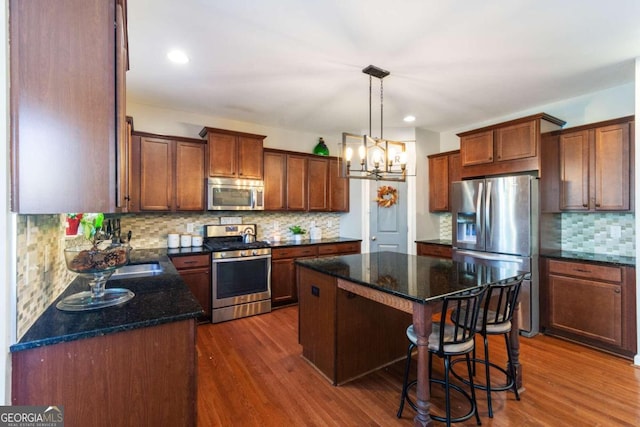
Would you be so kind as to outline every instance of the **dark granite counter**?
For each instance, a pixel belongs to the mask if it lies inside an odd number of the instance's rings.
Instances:
[[[602,254],[582,252],[554,250],[552,251],[540,251],[540,256],[544,257],[570,261],[581,261],[606,264],[635,267],[635,257]]]
[[[167,249],[142,249],[132,251],[130,264],[159,261],[164,271],[160,275],[138,278],[132,278],[107,281],[107,288],[126,288],[135,293],[135,297],[123,305],[82,312],[70,312],[58,310],[55,306],[59,300],[72,293],[88,290],[87,279],[77,277],[59,297],[52,303],[19,341],[9,348],[13,352],[48,345],[129,330],[194,318],[202,314],[202,308],[184,283],[167,255]]]
[[[391,252],[370,253],[295,260],[296,264],[336,277],[404,298],[423,303],[471,288],[497,282],[518,276],[522,273],[513,268],[498,269],[478,264],[461,263],[445,259]]]
[[[344,243],[347,242],[360,242],[363,240],[352,238],[339,237],[337,238],[325,238],[317,240],[312,240],[308,239],[297,242],[290,240],[282,240],[278,242],[269,242],[269,245],[273,248],[289,247],[300,246],[304,246],[322,244]]]
[[[212,252],[204,246],[196,247],[167,248],[166,251],[167,255],[171,257],[181,256],[200,255],[207,255]]]
[[[452,242],[451,240],[441,239],[432,239],[430,240],[416,240],[415,243],[435,244],[438,245],[447,246],[451,247],[452,246]]]

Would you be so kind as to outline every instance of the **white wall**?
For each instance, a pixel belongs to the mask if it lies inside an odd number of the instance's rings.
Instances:
[[[637,338],[637,345],[640,345],[640,270],[636,264],[636,320],[637,324],[636,328]],[[640,259],[637,252],[640,250],[640,233],[637,231],[640,230],[640,215],[635,214],[635,220],[636,240],[635,244],[636,252],[636,259]],[[635,134],[635,165],[636,165],[640,165],[640,132],[636,131]],[[636,207],[640,198],[640,173],[635,172],[635,193]],[[634,96],[635,106],[635,111],[640,111],[640,84],[636,84]],[[635,81],[640,83],[640,58],[636,58],[635,65]],[[637,348],[637,353],[634,359],[634,365],[640,365],[640,348]],[[639,167],[636,166],[636,172]]]
[[[428,190],[429,186],[428,179],[428,161],[427,156],[433,154],[443,151],[440,147],[440,133],[422,129],[416,129],[416,158],[417,162],[416,175],[416,188],[417,188],[415,217],[416,225],[416,235],[418,239],[435,239],[439,238],[439,223],[437,214],[430,214],[429,209]]]

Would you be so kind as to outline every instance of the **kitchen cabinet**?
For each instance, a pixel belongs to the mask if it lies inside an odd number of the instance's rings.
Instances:
[[[213,177],[263,180],[263,141],[266,136],[213,128],[206,127],[198,134],[203,138],[208,138],[208,176]]]
[[[349,212],[349,179],[341,176],[342,159],[333,157],[329,159],[329,193],[330,203],[329,210],[333,212]]]
[[[540,166],[540,143],[541,133],[556,130],[562,127],[566,122],[547,114],[543,113],[529,116],[503,123],[465,132],[458,134],[460,141],[461,176],[465,178],[503,174],[536,171],[541,175]]]
[[[452,258],[452,245],[443,245],[431,243],[417,242],[417,255],[422,256],[428,256],[442,258]]]
[[[429,176],[429,212],[450,212],[451,208],[450,199],[451,182],[461,180],[461,167],[460,150],[446,152],[428,156]]]
[[[15,212],[27,214],[70,212],[116,212],[116,149],[124,130],[124,88],[126,65],[126,2],[122,0],[73,0],[40,2],[34,1],[10,0],[9,9],[10,98],[11,132],[10,146],[11,166],[11,209]]]
[[[296,280],[295,259],[310,257],[340,255],[360,253],[361,242],[338,242],[340,243],[315,244],[277,248],[272,248],[271,282],[272,298],[272,306],[278,306],[295,303],[298,299]]]
[[[128,43],[126,19],[126,12],[122,4],[117,4],[116,9],[116,101],[117,105],[116,110],[117,115],[116,122],[117,141],[116,150],[116,183],[115,210],[119,212],[128,212],[130,197],[129,163],[131,155],[130,149],[131,133],[133,129],[133,119],[126,116],[126,73],[129,69],[128,50]]]
[[[559,145],[560,187],[560,211],[625,211],[630,210],[632,170],[632,145],[630,141],[630,121],[620,123],[601,126],[564,133],[560,137]]]
[[[87,338],[37,347],[12,353],[12,386],[11,405],[45,405],[52,404],[64,406],[66,426],[146,426],[151,425],[196,426],[197,383],[196,378],[196,327],[194,318]],[[95,313],[75,316],[99,316]]]
[[[188,255],[172,256],[171,260],[181,277],[204,310],[204,314],[199,319],[199,323],[207,323],[211,321],[212,298],[211,267],[211,257],[208,253],[199,255]]]
[[[134,200],[131,204],[134,211],[203,211],[205,207],[204,203],[205,189],[204,171],[205,165],[205,144],[200,140],[178,137],[171,137],[135,132],[132,138],[132,169],[133,181],[135,188],[131,193]]]
[[[541,262],[541,326],[545,334],[562,337],[624,356],[631,357],[636,354],[635,291],[635,268],[626,266],[597,264],[588,262],[559,260],[542,257]]]
[[[332,157],[324,157],[302,153],[272,149],[264,149],[264,158],[265,210],[272,211],[326,211],[349,212],[349,185],[347,179],[340,177],[340,166],[339,159]]]

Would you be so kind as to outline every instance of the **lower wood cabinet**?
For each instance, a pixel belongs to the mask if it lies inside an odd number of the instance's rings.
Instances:
[[[313,244],[302,246],[294,246],[278,248],[272,248],[271,281],[272,306],[275,307],[298,302],[298,294],[296,280],[295,259],[310,257],[353,254],[360,253],[361,242],[340,242],[342,243]]]
[[[452,247],[444,245],[429,243],[417,242],[417,255],[422,256],[428,256],[442,258],[452,258]]]
[[[12,405],[64,405],[65,425],[72,426],[196,426],[197,383],[196,378],[196,326],[194,318],[181,321],[23,350],[12,353]]]
[[[212,307],[211,282],[211,256],[202,254],[204,255],[176,256],[170,258],[172,262],[178,271],[181,277],[194,295],[204,310],[204,314],[198,319],[200,323],[207,323],[211,321]]]
[[[563,337],[627,357],[633,357],[636,352],[635,277],[635,269],[631,267],[541,258],[541,324],[543,333]]]

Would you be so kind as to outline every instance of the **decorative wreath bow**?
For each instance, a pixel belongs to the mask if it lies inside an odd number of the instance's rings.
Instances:
[[[376,201],[380,207],[389,208],[397,203],[398,195],[398,190],[391,186],[382,186],[378,188]]]

